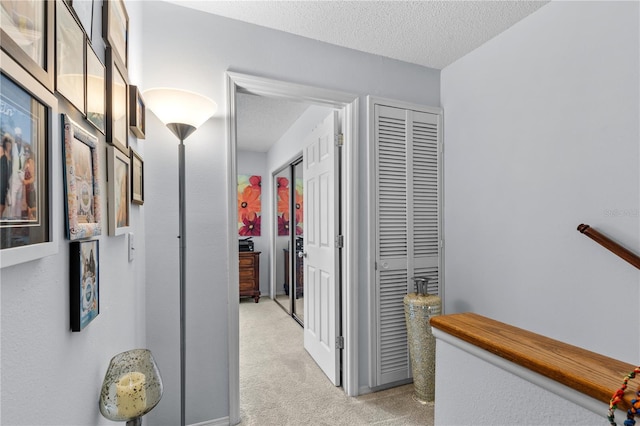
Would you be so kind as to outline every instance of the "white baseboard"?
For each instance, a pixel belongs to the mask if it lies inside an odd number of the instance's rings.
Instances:
[[[230,425],[229,418],[228,416],[222,418],[210,420],[189,425],[190,426],[228,426]]]
[[[360,395],[364,395],[372,392],[372,391],[370,387],[365,385],[360,387],[358,393]]]

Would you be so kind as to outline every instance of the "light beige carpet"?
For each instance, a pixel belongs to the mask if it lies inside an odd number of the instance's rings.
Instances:
[[[303,329],[273,301],[264,297],[257,305],[252,299],[243,299],[240,303],[240,412],[242,425],[348,425],[352,426],[369,425],[433,425],[433,404],[422,405],[412,399],[413,385],[407,385],[354,398],[346,396],[341,387],[334,387],[303,348]]]

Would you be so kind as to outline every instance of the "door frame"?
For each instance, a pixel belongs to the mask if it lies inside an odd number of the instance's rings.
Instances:
[[[341,257],[343,267],[341,272],[342,286],[342,326],[344,341],[344,348],[342,353],[343,387],[346,394],[350,396],[358,395],[358,235],[358,158],[359,106],[359,96],[354,94],[227,71],[226,75],[227,101],[227,110],[226,131],[227,137],[226,154],[229,164],[226,186],[229,205],[227,221],[228,263],[229,282],[228,293],[228,314],[229,412],[230,424],[237,424],[240,420],[239,347],[239,279],[237,263],[238,252],[237,235],[237,191],[235,182],[237,178],[236,137],[236,93],[241,92],[288,100],[301,101],[344,110],[342,127],[344,136],[342,174],[342,221],[344,241]]]

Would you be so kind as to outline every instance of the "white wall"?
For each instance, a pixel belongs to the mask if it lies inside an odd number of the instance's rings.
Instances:
[[[261,216],[261,235],[252,237],[255,251],[260,251],[260,285],[261,297],[269,297],[270,263],[271,254],[270,245],[270,239],[271,229],[269,225],[272,219],[270,198],[271,196],[271,191],[268,184],[269,176],[266,165],[267,154],[261,152],[237,151],[237,170],[239,175],[256,175],[261,176],[262,187],[261,202],[262,211]],[[238,238],[247,238],[239,236]]]
[[[353,93],[361,95],[360,132],[361,152],[366,152],[366,94],[437,106],[440,102],[439,71],[363,53],[212,15],[207,15],[164,2],[144,2],[144,87],[173,86],[198,92],[213,98],[219,105],[219,112],[186,141],[188,222],[187,309],[187,424],[228,417],[227,292],[228,287],[226,220],[228,208],[226,181],[228,162],[225,151],[226,137],[225,130],[226,104],[225,71],[229,70]],[[147,280],[147,324],[148,346],[163,362],[166,393],[159,405],[148,416],[149,424],[177,424],[179,409],[177,373],[178,363],[177,311],[178,258],[175,231],[177,227],[176,138],[150,113],[147,117],[148,142],[145,152],[145,172],[152,183],[146,195],[145,212],[148,257]],[[368,355],[363,350],[360,354],[360,382],[367,383]],[[361,348],[366,348],[366,311],[361,310]],[[362,157],[360,163],[360,179],[365,189],[366,159]],[[367,282],[357,283],[362,292],[361,306],[365,307]],[[367,225],[364,220],[360,227],[362,250],[366,247],[365,232]],[[366,254],[363,250],[359,267],[364,278]],[[359,200],[361,206],[365,206],[366,194],[363,190]]]
[[[144,206],[131,205],[131,231],[135,233],[136,250],[135,261],[128,262],[127,235],[112,237],[107,235],[106,145],[104,136],[100,134],[71,106],[59,96],[59,113],[65,113],[99,138],[100,190],[102,197],[101,211],[103,235],[96,238],[99,242],[100,313],[82,332],[71,332],[69,318],[69,241],[64,238],[64,225],[60,224],[58,254],[26,263],[2,269],[0,273],[1,311],[1,345],[2,387],[0,407],[3,425],[78,425],[110,425],[114,424],[100,415],[98,408],[98,401],[103,378],[111,358],[120,352],[145,346],[145,279]],[[53,195],[59,210],[59,217],[63,218],[63,181],[54,181]],[[138,25],[137,4],[127,4],[130,16],[131,36],[135,41]],[[137,44],[132,41],[130,74],[134,75],[139,67]],[[94,29],[96,50],[99,57],[104,57],[100,27]],[[137,151],[144,153],[143,142],[130,135],[129,142]],[[61,134],[53,135],[55,148],[61,149]],[[62,169],[62,163],[54,166]]]
[[[640,324],[636,307],[639,300],[639,271],[575,230],[580,223],[589,224],[635,252],[640,254],[639,71],[639,4],[635,2],[552,2],[442,71],[442,102],[445,112],[445,308],[447,313],[471,311],[634,364],[638,361]]]
[[[541,426],[573,425],[577,426],[606,424],[605,417],[609,406],[602,402],[519,365],[477,347],[434,328],[436,339],[436,360],[434,424],[441,426],[449,425],[500,426],[528,425]],[[460,394],[461,381],[454,378],[464,378],[464,391],[468,398],[464,398],[464,418],[460,412],[461,399]],[[624,411],[618,409],[617,416],[619,420],[624,416]]]

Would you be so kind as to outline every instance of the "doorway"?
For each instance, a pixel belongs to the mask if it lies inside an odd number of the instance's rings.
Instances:
[[[304,326],[304,264],[303,255],[304,239],[303,202],[303,158],[299,157],[295,160],[273,174],[273,216],[277,224],[277,231],[273,239],[273,256],[276,273],[272,275],[275,279],[274,300],[301,325]]]
[[[237,205],[235,182],[237,173],[236,158],[236,93],[246,93],[307,102],[318,105],[342,109],[344,121],[343,125],[344,139],[342,175],[340,194],[341,199],[342,242],[343,248],[340,254],[342,288],[341,293],[343,303],[339,310],[342,318],[342,344],[341,354],[343,374],[343,389],[348,396],[358,396],[358,335],[357,331],[358,303],[357,283],[358,279],[357,249],[358,245],[357,233],[358,225],[358,132],[359,96],[348,93],[285,82],[227,71],[228,111],[226,125],[228,141],[226,154],[230,164],[227,185],[230,205]],[[229,391],[229,402],[230,424],[236,424],[240,421],[239,356],[239,293],[238,288],[239,278],[237,266],[237,209],[228,209],[228,268],[229,274],[228,303]],[[337,344],[338,338],[332,343]]]

